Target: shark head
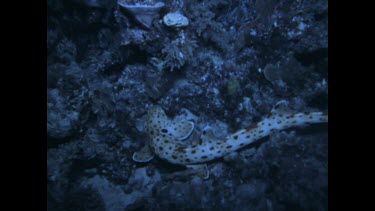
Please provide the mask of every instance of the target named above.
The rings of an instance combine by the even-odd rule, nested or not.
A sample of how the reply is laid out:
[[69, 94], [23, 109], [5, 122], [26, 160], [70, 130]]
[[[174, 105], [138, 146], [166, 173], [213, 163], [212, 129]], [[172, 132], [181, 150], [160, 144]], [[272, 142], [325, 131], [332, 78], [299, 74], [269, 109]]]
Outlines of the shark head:
[[163, 109], [159, 106], [153, 106], [148, 112], [145, 124], [145, 129], [146, 133], [148, 133], [151, 140], [158, 136], [172, 136], [178, 141], [186, 139], [192, 132], [194, 128], [194, 123], [190, 121], [173, 121], [169, 120]]

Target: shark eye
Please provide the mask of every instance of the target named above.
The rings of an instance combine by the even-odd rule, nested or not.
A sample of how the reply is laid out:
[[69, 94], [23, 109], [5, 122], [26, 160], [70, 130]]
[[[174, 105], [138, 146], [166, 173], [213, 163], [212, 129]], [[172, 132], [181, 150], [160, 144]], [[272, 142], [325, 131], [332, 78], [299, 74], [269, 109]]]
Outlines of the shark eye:
[[161, 129], [161, 131], [160, 132], [164, 134], [168, 133], [168, 130], [166, 129]]

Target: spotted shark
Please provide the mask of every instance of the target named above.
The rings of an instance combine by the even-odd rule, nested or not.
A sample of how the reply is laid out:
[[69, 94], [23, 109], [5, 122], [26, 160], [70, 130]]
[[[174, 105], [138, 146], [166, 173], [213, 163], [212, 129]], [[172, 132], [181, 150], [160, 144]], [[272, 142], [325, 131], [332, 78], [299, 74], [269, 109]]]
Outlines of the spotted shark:
[[205, 179], [209, 178], [209, 173], [206, 162], [225, 156], [256, 141], [269, 135], [274, 131], [287, 129], [293, 127], [314, 123], [323, 123], [328, 122], [328, 112], [307, 112], [299, 113], [288, 111], [285, 101], [281, 101], [275, 105], [271, 112], [262, 120], [223, 138], [216, 138], [210, 129], [204, 130], [198, 143], [187, 144], [184, 140], [191, 135], [194, 129], [194, 121], [174, 121], [169, 118], [161, 107], [157, 105], [152, 107], [147, 114], [144, 127], [146, 133], [148, 134], [149, 140], [142, 149], [134, 153], [132, 159], [137, 162], [147, 162], [154, 158], [155, 155], [171, 163], [185, 166], [197, 172], [199, 176]]

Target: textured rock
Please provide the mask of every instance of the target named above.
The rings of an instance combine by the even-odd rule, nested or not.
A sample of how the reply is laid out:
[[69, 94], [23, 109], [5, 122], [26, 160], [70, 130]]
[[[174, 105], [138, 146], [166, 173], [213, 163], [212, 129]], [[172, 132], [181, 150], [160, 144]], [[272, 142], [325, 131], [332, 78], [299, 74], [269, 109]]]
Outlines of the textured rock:
[[177, 12], [173, 13], [170, 13], [166, 14], [163, 18], [163, 23], [167, 26], [174, 28], [180, 28], [185, 27], [189, 25], [189, 20], [183, 15]]
[[125, 194], [121, 189], [121, 188], [113, 184], [106, 179], [102, 177], [98, 176], [93, 176], [95, 177], [82, 181], [81, 185], [85, 187], [89, 187], [97, 191], [100, 195], [101, 199], [105, 206], [105, 210], [123, 210], [129, 205], [135, 202], [137, 199], [141, 194], [139, 193], [129, 194]]
[[47, 106], [47, 134], [52, 137], [57, 138], [64, 138], [72, 134], [72, 131], [74, 126], [74, 122], [78, 120], [79, 116], [79, 113], [73, 110], [67, 109], [66, 102], [60, 95], [58, 89], [53, 89], [48, 91], [48, 100], [49, 102]]

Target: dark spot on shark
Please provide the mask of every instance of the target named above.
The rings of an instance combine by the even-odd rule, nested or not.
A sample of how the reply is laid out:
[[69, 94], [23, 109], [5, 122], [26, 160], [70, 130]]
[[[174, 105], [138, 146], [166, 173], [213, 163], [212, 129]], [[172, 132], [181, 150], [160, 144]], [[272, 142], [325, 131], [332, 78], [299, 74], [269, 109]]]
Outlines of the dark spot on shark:
[[256, 124], [252, 124], [246, 128], [246, 131], [250, 131], [250, 130], [255, 128], [258, 126]]
[[177, 148], [176, 149], [177, 152], [181, 152], [184, 153], [186, 148], [186, 147], [181, 146]]

